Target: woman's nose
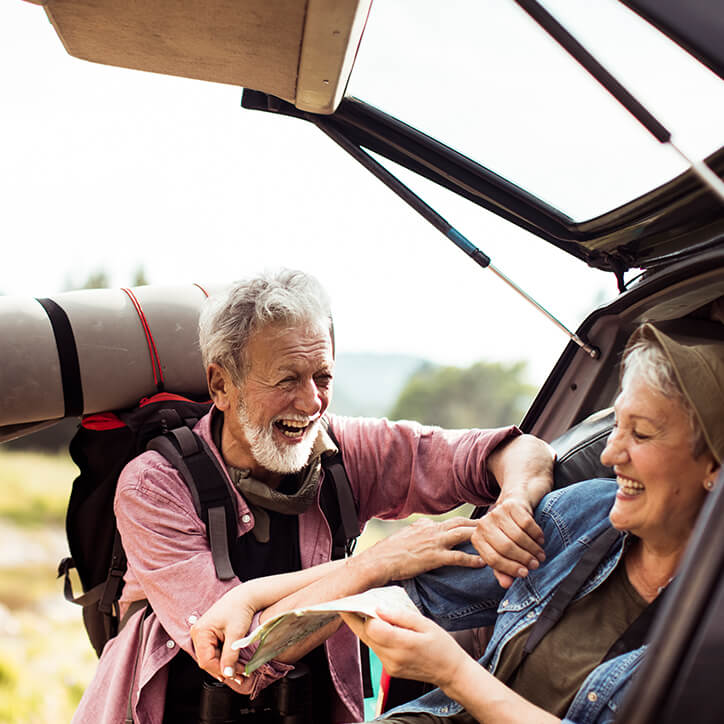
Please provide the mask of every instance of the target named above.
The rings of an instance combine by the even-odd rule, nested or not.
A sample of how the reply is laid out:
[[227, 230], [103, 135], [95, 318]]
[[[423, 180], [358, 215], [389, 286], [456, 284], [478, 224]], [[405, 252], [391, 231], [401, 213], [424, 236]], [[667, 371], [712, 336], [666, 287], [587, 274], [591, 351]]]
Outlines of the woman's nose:
[[601, 454], [600, 459], [603, 464], [610, 467], [624, 463], [628, 460], [628, 455], [622, 437], [616, 428], [614, 428], [608, 438], [604, 449]]

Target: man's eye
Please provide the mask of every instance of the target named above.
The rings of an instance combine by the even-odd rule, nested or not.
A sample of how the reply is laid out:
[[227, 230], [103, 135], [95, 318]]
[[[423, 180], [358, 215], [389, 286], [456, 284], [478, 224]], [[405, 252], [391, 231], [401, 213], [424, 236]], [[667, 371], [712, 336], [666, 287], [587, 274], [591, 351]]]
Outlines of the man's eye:
[[637, 440], [646, 440], [650, 438], [651, 436], [647, 434], [634, 430], [632, 434]]
[[327, 387], [331, 384], [332, 380], [332, 374], [323, 374], [321, 375], [316, 375], [315, 380], [316, 384], [320, 387]]

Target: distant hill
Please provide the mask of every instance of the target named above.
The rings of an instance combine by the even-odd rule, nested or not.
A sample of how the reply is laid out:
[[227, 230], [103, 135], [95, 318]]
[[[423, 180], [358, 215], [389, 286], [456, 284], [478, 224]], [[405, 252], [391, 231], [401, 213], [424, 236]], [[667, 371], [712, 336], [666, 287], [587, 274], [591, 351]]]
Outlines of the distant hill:
[[336, 358], [334, 392], [331, 411], [341, 415], [360, 416], [385, 416], [394, 405], [401, 391], [411, 374], [431, 363], [421, 358], [403, 355], [367, 354], [339, 354]]

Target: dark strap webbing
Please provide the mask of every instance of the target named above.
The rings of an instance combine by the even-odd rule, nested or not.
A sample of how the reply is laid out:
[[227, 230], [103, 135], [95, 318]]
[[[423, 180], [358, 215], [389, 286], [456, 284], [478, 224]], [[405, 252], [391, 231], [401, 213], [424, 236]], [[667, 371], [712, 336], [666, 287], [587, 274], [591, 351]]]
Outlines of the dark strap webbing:
[[365, 643], [360, 640], [359, 642], [360, 648], [360, 657], [362, 673], [363, 695], [364, 699], [371, 698], [374, 694], [374, 690], [372, 682], [370, 656], [369, 648]]
[[64, 416], [69, 417], [79, 416], [83, 414], [84, 404], [79, 362], [77, 347], [71, 325], [67, 314], [56, 302], [49, 298], [35, 298], [47, 313], [54, 334], [59, 360], [60, 371], [64, 400]]
[[[134, 724], [133, 715], [133, 696], [139, 663], [141, 659], [143, 644], [143, 628], [141, 625], [136, 643], [136, 650], [128, 694], [126, 716], [124, 724]], [[131, 603], [127, 611], [119, 625], [119, 632], [136, 612], [141, 609], [145, 609], [143, 616], [144, 620], [152, 611], [151, 607], [146, 599], [141, 599]]]
[[235, 577], [230, 558], [229, 540], [234, 541], [236, 537], [236, 513], [230, 490], [224, 474], [220, 469], [208, 446], [188, 427], [183, 426], [169, 431], [166, 435], [156, 437], [149, 442], [147, 449], [155, 450], [164, 456], [179, 472], [190, 491], [198, 514], [206, 526], [209, 543], [217, 575], [220, 580], [229, 580]]
[[323, 456], [322, 465], [325, 471], [332, 478], [335, 488], [342, 525], [342, 533], [344, 538], [343, 551], [334, 550], [334, 548], [339, 549], [342, 537], [339, 535], [339, 541], [333, 541], [333, 554], [333, 558], [340, 558], [351, 555], [356, 544], [357, 539], [361, 532], [357, 508], [353, 496], [351, 486], [344, 465], [340, 445], [328, 424], [326, 430], [338, 450], [335, 454]]
[[645, 643], [654, 618], [668, 590], [668, 585], [641, 613], [629, 626], [614, 643], [601, 661], [603, 663], [624, 653], [637, 649]]
[[110, 561], [109, 571], [98, 606], [98, 609], [103, 613], [110, 614], [116, 601], [119, 599], [123, 578], [127, 568], [127, 562], [120, 535], [116, 527], [114, 539], [111, 562]]
[[549, 631], [561, 618], [565, 610], [581, 587], [603, 559], [621, 534], [612, 527], [608, 527], [597, 537], [572, 570], [559, 585], [538, 619], [533, 625], [526, 641], [523, 651], [522, 660], [531, 653]]

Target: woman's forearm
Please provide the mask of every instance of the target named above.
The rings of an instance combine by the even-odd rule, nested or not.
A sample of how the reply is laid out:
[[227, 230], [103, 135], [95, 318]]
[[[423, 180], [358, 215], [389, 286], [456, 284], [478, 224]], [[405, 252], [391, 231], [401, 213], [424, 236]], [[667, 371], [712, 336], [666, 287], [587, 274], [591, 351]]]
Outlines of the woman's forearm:
[[560, 724], [560, 719], [528, 701], [497, 679], [471, 657], [467, 655], [449, 682], [441, 682], [441, 688], [448, 696], [458, 702], [481, 724]]

